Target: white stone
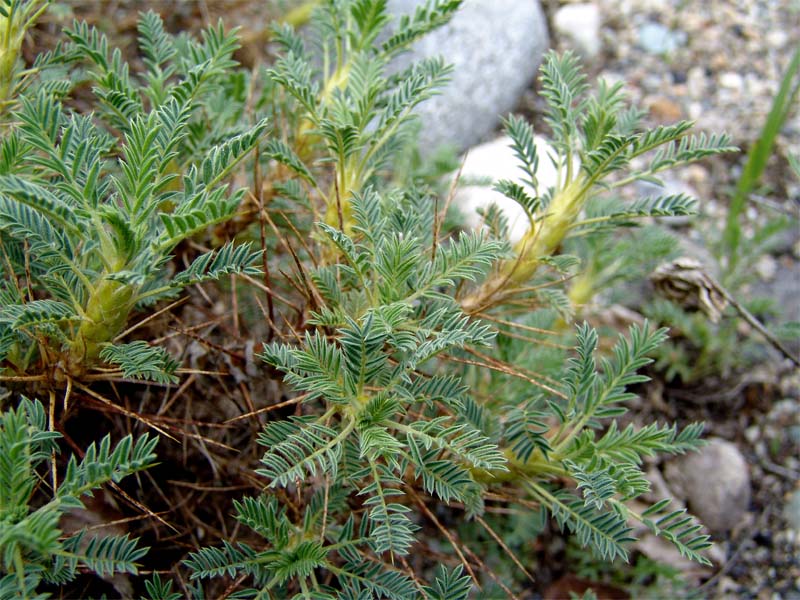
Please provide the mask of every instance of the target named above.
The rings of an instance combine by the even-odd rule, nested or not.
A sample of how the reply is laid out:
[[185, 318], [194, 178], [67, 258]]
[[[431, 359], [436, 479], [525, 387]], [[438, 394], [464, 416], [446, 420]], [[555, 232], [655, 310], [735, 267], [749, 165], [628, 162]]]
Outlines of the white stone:
[[[454, 198], [454, 204], [459, 207], [466, 219], [468, 225], [473, 228], [479, 228], [483, 223], [476, 209], [486, 209], [493, 203], [497, 205], [508, 220], [510, 240], [514, 243], [520, 240], [529, 229], [529, 222], [526, 214], [518, 203], [491, 189], [491, 185], [477, 185], [473, 183], [482, 180], [496, 181], [506, 179], [517, 182], [525, 176], [511, 146], [511, 139], [505, 135], [499, 138], [471, 149], [467, 154], [461, 172], [460, 183]], [[549, 157], [556, 152], [544, 137], [535, 136], [539, 164], [537, 172], [540, 193], [544, 193], [547, 188], [556, 184], [557, 172]], [[535, 191], [528, 186], [524, 186], [529, 194], [535, 195]]]
[[638, 13], [648, 13], [646, 12], [660, 13], [664, 12], [669, 6], [667, 0], [638, 0], [635, 2], [624, 2], [620, 4], [632, 4]]
[[[460, 152], [486, 139], [498, 125], [501, 118], [513, 109], [536, 76], [540, 62], [549, 44], [546, 20], [538, 0], [466, 0], [449, 23], [425, 36], [412, 47], [411, 51], [398, 58], [394, 68], [400, 69], [414, 61], [433, 56], [440, 56], [454, 67], [449, 84], [436, 96], [422, 103], [416, 111], [422, 121], [419, 141], [422, 154], [429, 157], [441, 145], [455, 146]], [[389, 0], [388, 9], [395, 18], [399, 15], [413, 13], [425, 0]]]
[[556, 31], [561, 35], [569, 39], [580, 53], [589, 59], [597, 56], [601, 49], [600, 27], [601, 23], [599, 9], [597, 5], [590, 3], [581, 3], [579, 4], [568, 4], [558, 9], [553, 18], [553, 24]]
[[684, 572], [696, 566], [691, 560], [682, 556], [677, 548], [665, 539], [653, 535], [648, 531], [637, 540], [636, 545], [636, 549], [644, 554], [646, 557], [659, 563]]
[[706, 87], [706, 76], [703, 68], [699, 66], [691, 67], [687, 74], [687, 89], [690, 97], [694, 100], [700, 100], [706, 97], [707, 92]]
[[789, 36], [787, 32], [778, 30], [774, 30], [769, 32], [765, 37], [766, 42], [773, 48], [781, 48], [786, 45], [789, 40]]
[[720, 75], [719, 80], [719, 85], [724, 88], [734, 91], [742, 91], [744, 84], [744, 80], [740, 74], [733, 72], [725, 72]]

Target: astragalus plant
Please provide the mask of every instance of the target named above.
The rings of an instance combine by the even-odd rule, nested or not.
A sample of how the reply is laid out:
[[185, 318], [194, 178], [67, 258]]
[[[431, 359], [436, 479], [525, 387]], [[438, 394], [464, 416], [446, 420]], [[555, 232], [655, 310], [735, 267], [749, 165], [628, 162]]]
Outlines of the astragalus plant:
[[[445, 201], [412, 182], [398, 190], [379, 177], [391, 157], [380, 152], [386, 123], [414, 105], [411, 90], [425, 80], [417, 65], [384, 80], [385, 46], [366, 24], [382, 25], [387, 3], [377, 0], [323, 3], [317, 16], [323, 49], [335, 48], [336, 62], [324, 59], [321, 88], [299, 40], [288, 28], [279, 31], [284, 53], [269, 74], [299, 110], [286, 135], [300, 150], [280, 162], [295, 174], [292, 197], [303, 197], [320, 218], [302, 245], [310, 255], [307, 264], [297, 267], [295, 288], [303, 292], [309, 311], [304, 330], [284, 334], [292, 340], [265, 344], [262, 357], [295, 393], [296, 413], [268, 422], [258, 440], [265, 452], [256, 473], [265, 479], [262, 494], [235, 502], [235, 519], [256, 533], [244, 540], [194, 551], [186, 562], [194, 579], [235, 578], [245, 596], [283, 598], [462, 598], [487, 581], [476, 573], [482, 558], [459, 539], [457, 523], [469, 521], [500, 543], [498, 552], [518, 566], [521, 562], [488, 522], [489, 514], [500, 531], [507, 526], [495, 513], [524, 511], [536, 522], [547, 516], [604, 560], [627, 559], [636, 521], [675, 544], [683, 555], [704, 563], [708, 537], [684, 510], [668, 510], [668, 497], [641, 510], [629, 503], [651, 490], [641, 466], [646, 456], [681, 453], [701, 446], [701, 424], [679, 430], [672, 425], [623, 426], [619, 420], [633, 396], [628, 387], [648, 380], [637, 372], [651, 362], [648, 356], [667, 334], [644, 323], [618, 339], [609, 356], [598, 356], [598, 336], [587, 324], [577, 327], [574, 352], [541, 378], [499, 357], [505, 345], [489, 324], [470, 315], [492, 309], [486, 318], [514, 329], [514, 313], [503, 314], [501, 305], [536, 277], [539, 268], [575, 264], [559, 254], [560, 243], [573, 229], [601, 227], [608, 231], [634, 217], [689, 213], [693, 200], [682, 196], [652, 199], [586, 219], [583, 212], [606, 177], [647, 152], [665, 146], [653, 162], [628, 177], [651, 179], [666, 167], [726, 149], [725, 138], [685, 138], [690, 123], [640, 132], [632, 112], [623, 114], [621, 87], [601, 87], [599, 95], [581, 99], [589, 92], [575, 58], [549, 55], [542, 69], [559, 151], [560, 185], [533, 198], [516, 182], [501, 182], [498, 187], [526, 207], [532, 230], [513, 250], [498, 228], [493, 232], [442, 233]], [[508, 129], [534, 189], [536, 160], [530, 125], [511, 118]], [[432, 19], [451, 4], [433, 1], [417, 13]], [[439, 571], [425, 558], [446, 555]], [[525, 380], [526, 385], [507, 386], [509, 380]]]
[[49, 429], [47, 415], [41, 403], [22, 398], [17, 408], [0, 413], [0, 598], [47, 598], [37, 590], [41, 584], [62, 585], [71, 581], [83, 570], [88, 569], [100, 575], [110, 576], [119, 573], [137, 574], [137, 561], [146, 554], [147, 549], [138, 547], [136, 539], [130, 539], [128, 535], [105, 535], [86, 531], [64, 532], [61, 528], [62, 519], [69, 511], [78, 511], [84, 508], [83, 500], [108, 482], [116, 483], [125, 477], [151, 466], [155, 461], [154, 448], [158, 440], [144, 435], [134, 442], [131, 436], [124, 437], [114, 448], [108, 435], [97, 445], [91, 443], [82, 459], [71, 456], [60, 481], [55, 477], [43, 485], [51, 457], [58, 449], [60, 434]]
[[[273, 32], [281, 53], [268, 74], [278, 93], [289, 100], [281, 106], [280, 116], [288, 123], [283, 135], [297, 151], [278, 152], [275, 145], [271, 156], [283, 162], [314, 187], [325, 223], [349, 231], [352, 225], [351, 196], [362, 192], [376, 176], [385, 175], [409, 140], [414, 108], [435, 93], [447, 80], [451, 68], [439, 56], [413, 63], [400, 72], [391, 72], [391, 61], [428, 32], [447, 23], [461, 4], [461, 0], [438, 0], [421, 4], [412, 15], [403, 16], [390, 33], [385, 29], [390, 20], [384, 0], [356, 2], [323, 2], [313, 14], [313, 33], [310, 45], [287, 24], [276, 28]], [[315, 158], [323, 160], [328, 171], [323, 180], [314, 179], [301, 160], [313, 164]], [[309, 45], [317, 50], [322, 64], [315, 70], [316, 61], [306, 49]]]
[[[539, 156], [532, 126], [521, 119], [512, 117], [506, 122], [506, 131], [513, 141], [513, 149], [520, 162], [521, 176], [519, 181], [503, 180], [495, 184], [496, 189], [523, 207], [530, 221], [528, 233], [514, 246], [512, 256], [497, 266], [492, 275], [476, 290], [464, 297], [460, 303], [472, 315], [530, 294], [531, 285], [546, 267], [562, 268], [570, 262], [564, 257], [556, 258], [570, 237], [605, 235], [646, 218], [695, 214], [695, 199], [681, 193], [657, 195], [626, 203], [618, 199], [623, 189], [640, 180], [661, 185], [660, 174], [667, 170], [717, 154], [735, 151], [727, 135], [691, 134], [692, 122], [686, 121], [649, 128], [642, 127], [642, 111], [627, 105], [623, 83], [609, 84], [601, 80], [595, 93], [591, 93], [577, 57], [569, 52], [560, 56], [550, 53], [541, 67], [542, 96], [548, 101], [544, 119], [553, 134], [553, 155]], [[547, 189], [537, 178], [538, 161], [552, 161], [557, 170], [557, 182]], [[574, 300], [581, 304], [592, 297], [593, 282], [582, 277], [579, 289], [571, 291]]]
[[[88, 61], [94, 84], [95, 114], [82, 115], [69, 108], [70, 80], [48, 79], [22, 96], [0, 148], [0, 248], [5, 276], [0, 317], [0, 355], [6, 380], [36, 377], [44, 388], [111, 373], [148, 378], [169, 385], [177, 363], [145, 340], [121, 343], [135, 310], [147, 318], [157, 300], [173, 297], [184, 286], [232, 272], [253, 273], [255, 263], [264, 268], [268, 336], [259, 355], [282, 398], [261, 397], [246, 418], [266, 418], [261, 434], [239, 438], [237, 449], [259, 445], [260, 464], [230, 461], [234, 478], [258, 489], [230, 502], [237, 523], [205, 547], [188, 547], [179, 567], [183, 590], [259, 598], [465, 598], [474, 590], [515, 594], [533, 569], [529, 545], [511, 541], [516, 521], [542, 525], [549, 520], [603, 560], [627, 559], [639, 524], [673, 543], [684, 556], [704, 563], [709, 539], [685, 510], [670, 510], [668, 497], [641, 504], [650, 489], [642, 464], [652, 455], [682, 453], [701, 446], [701, 425], [629, 424], [621, 420], [665, 331], [642, 322], [601, 351], [599, 335], [586, 324], [548, 331], [529, 322], [548, 318], [543, 299], [567, 298], [560, 277], [578, 262], [560, 251], [570, 233], [609, 231], [640, 216], [690, 213], [692, 200], [681, 196], [654, 199], [593, 213], [598, 190], [653, 177], [668, 166], [724, 150], [725, 138], [687, 138], [690, 123], [641, 131], [634, 112], [624, 112], [621, 88], [604, 86], [592, 97], [574, 58], [549, 55], [542, 70], [561, 176], [554, 190], [538, 190], [532, 128], [521, 119], [509, 119], [508, 128], [534, 196], [518, 182], [500, 182], [497, 187], [524, 206], [530, 218], [530, 233], [513, 248], [495, 210], [490, 231], [454, 232], [445, 227], [446, 200], [417, 181], [389, 182], [397, 152], [412, 140], [413, 108], [443, 84], [450, 67], [434, 58], [392, 73], [389, 61], [417, 38], [450, 19], [461, 2], [438, 0], [422, 5], [390, 34], [386, 0], [326, 0], [314, 12], [316, 58], [289, 26], [272, 29], [280, 55], [242, 103], [230, 55], [237, 43], [221, 26], [207, 29], [201, 42], [168, 36], [154, 14], [141, 17], [140, 44], [146, 70], [137, 79], [97, 31], [77, 24], [68, 33], [70, 42], [43, 61], [57, 69]], [[252, 148], [254, 160], [249, 213], [235, 224], [242, 236], [258, 237], [268, 253], [259, 257], [247, 244], [229, 244], [203, 253], [183, 269], [171, 266], [176, 244], [195, 236], [208, 243], [207, 227], [232, 220], [241, 199], [227, 177]], [[222, 385], [203, 391], [204, 407], [217, 419], [215, 399], [229, 391]], [[214, 472], [213, 491], [226, 473], [203, 448]], [[610, 180], [652, 150], [653, 161]], [[270, 115], [272, 130], [252, 115], [259, 110]], [[536, 362], [529, 357], [544, 349], [550, 358]], [[148, 590], [168, 589], [155, 577]], [[237, 418], [218, 426], [233, 430]]]
[[45, 78], [22, 96], [0, 143], [0, 319], [0, 378], [38, 378], [57, 386], [70, 379], [81, 379], [95, 367], [113, 365], [121, 376], [173, 381], [176, 364], [163, 350], [141, 341], [124, 343], [119, 339], [134, 312], [176, 294], [185, 286], [235, 272], [254, 272], [258, 254], [246, 246], [225, 245], [197, 256], [187, 268], [172, 271], [170, 257], [178, 244], [234, 216], [245, 190], [232, 190], [227, 178], [240, 160], [256, 145], [268, 127], [266, 121], [220, 132], [212, 101], [226, 85], [237, 41], [219, 25], [206, 30], [200, 42], [166, 35], [160, 17], [148, 12], [139, 21], [139, 43], [146, 71], [134, 76], [118, 50], [110, 51], [106, 36], [80, 22], [67, 32], [70, 42], [46, 57], [52, 72], [81, 64], [89, 70], [97, 112], [82, 115], [68, 107], [70, 79]]

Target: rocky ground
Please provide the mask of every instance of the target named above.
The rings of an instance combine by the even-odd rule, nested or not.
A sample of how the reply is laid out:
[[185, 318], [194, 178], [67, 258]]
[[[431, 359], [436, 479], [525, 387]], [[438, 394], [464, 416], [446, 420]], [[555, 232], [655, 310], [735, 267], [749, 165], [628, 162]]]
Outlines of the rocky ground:
[[[736, 145], [746, 150], [758, 137], [776, 91], [800, 38], [800, 5], [790, 0], [739, 0], [696, 2], [677, 0], [597, 0], [591, 3], [544, 2], [555, 48], [579, 50], [599, 77], [626, 82], [632, 98], [649, 111], [650, 122], [659, 123], [685, 118], [696, 120], [698, 128], [710, 132], [728, 131]], [[695, 579], [703, 597], [776, 599], [800, 597], [800, 389], [797, 369], [776, 366], [779, 361], [768, 361], [749, 372], [693, 390], [663, 388], [653, 391], [641, 409], [649, 418], [660, 415], [682, 421], [705, 420], [707, 435], [718, 440], [699, 459], [661, 467], [667, 487], [687, 499], [690, 508], [712, 522], [717, 545], [714, 570]], [[786, 155], [800, 153], [800, 111], [795, 110], [780, 133], [764, 178], [764, 189], [748, 210], [747, 218], [756, 221], [781, 212], [796, 219], [772, 251], [754, 261], [757, 277], [752, 287], [737, 290], [745, 300], [752, 292], [771, 296], [782, 309], [784, 319], [799, 319], [800, 309], [800, 231], [796, 220], [800, 211], [800, 181], [788, 170]], [[727, 160], [682, 169], [668, 185], [689, 189], [701, 200], [705, 222], [715, 224], [725, 217], [726, 197], [741, 171], [742, 157], [732, 157]], [[535, 109], [539, 102], [532, 91], [525, 101]], [[688, 487], [686, 479], [698, 478]]]

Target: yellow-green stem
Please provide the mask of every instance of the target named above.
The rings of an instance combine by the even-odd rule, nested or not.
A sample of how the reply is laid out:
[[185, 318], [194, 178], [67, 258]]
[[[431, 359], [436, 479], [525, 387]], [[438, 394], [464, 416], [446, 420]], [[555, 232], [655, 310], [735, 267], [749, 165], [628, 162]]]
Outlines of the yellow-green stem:
[[0, 16], [0, 31], [2, 31], [3, 40], [0, 49], [0, 100], [4, 101], [8, 100], [12, 90], [14, 81], [14, 68], [16, 64], [25, 32], [25, 28], [20, 28], [17, 24], [12, 22], [12, 19]]
[[134, 286], [105, 278], [93, 291], [88, 301], [85, 313], [85, 318], [81, 323], [74, 341], [70, 350], [70, 370], [82, 371], [84, 364], [97, 358], [103, 345], [111, 341], [124, 327], [135, 302], [136, 295]]
[[0, 16], [0, 107], [10, 101], [15, 87], [15, 68], [26, 32], [46, 9], [48, 3], [38, 0], [28, 0], [28, 2], [10, 6], [5, 9], [10, 11], [8, 17]]
[[516, 284], [522, 284], [528, 281], [534, 274], [540, 265], [542, 257], [549, 257], [558, 249], [583, 206], [586, 195], [581, 192], [584, 182], [583, 178], [578, 177], [556, 193], [549, 206], [546, 214], [527, 233], [514, 249], [521, 258], [518, 265], [508, 264], [506, 270], [509, 280]]
[[316, 6], [320, 4], [320, 0], [308, 0], [288, 11], [281, 19], [282, 21], [296, 28], [303, 26], [309, 22], [313, 11]]
[[547, 213], [543, 215], [517, 244], [514, 248], [518, 259], [506, 261], [495, 276], [490, 278], [475, 293], [462, 300], [462, 308], [468, 313], [478, 312], [489, 304], [494, 296], [510, 288], [522, 286], [532, 278], [541, 264], [542, 258], [552, 256], [561, 244], [580, 213], [588, 195], [585, 177], [578, 176], [563, 187], [556, 193], [547, 209]]

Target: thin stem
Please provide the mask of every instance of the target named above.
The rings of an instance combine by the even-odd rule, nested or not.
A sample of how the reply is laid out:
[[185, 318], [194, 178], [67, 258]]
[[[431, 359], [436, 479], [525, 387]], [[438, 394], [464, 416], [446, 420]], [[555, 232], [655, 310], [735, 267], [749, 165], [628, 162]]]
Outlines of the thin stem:
[[[51, 432], [55, 431], [55, 406], [56, 402], [54, 390], [50, 389], [49, 393], [48, 420], [48, 430]], [[54, 494], [58, 487], [56, 453], [55, 448], [51, 453], [51, 467], [52, 487]]]
[[798, 367], [800, 367], [800, 359], [791, 353], [791, 351], [784, 345], [751, 313], [729, 293], [727, 289], [718, 284], [716, 286], [728, 302], [736, 309], [746, 322], [756, 329], [768, 342], [790, 360]]

